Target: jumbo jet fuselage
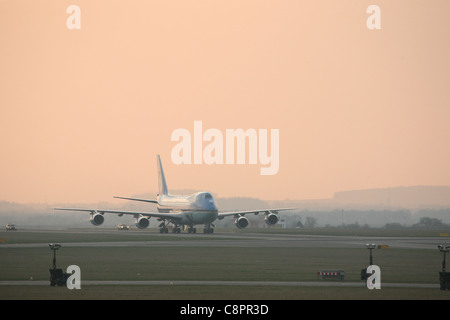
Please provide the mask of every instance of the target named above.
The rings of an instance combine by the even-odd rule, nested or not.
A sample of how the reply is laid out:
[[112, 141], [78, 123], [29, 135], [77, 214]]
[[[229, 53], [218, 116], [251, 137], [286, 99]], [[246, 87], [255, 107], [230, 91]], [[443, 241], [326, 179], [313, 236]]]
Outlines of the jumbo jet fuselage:
[[184, 213], [181, 216], [180, 224], [191, 225], [211, 223], [217, 219], [218, 215], [218, 210], [212, 195], [208, 192], [198, 192], [188, 196], [157, 195], [157, 210], [161, 213]]

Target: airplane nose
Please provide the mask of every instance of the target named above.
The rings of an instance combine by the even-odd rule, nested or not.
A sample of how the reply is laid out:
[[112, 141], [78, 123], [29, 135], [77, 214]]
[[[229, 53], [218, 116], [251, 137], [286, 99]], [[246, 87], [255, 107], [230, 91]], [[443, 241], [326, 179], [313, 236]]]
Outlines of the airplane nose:
[[213, 200], [211, 200], [213, 199], [209, 200], [209, 206], [211, 210], [217, 210], [216, 206]]

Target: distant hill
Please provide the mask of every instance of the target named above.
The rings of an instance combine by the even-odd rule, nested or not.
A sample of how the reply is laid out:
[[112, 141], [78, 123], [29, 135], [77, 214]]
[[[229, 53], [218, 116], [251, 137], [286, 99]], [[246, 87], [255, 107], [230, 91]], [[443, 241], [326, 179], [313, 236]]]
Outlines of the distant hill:
[[358, 204], [368, 206], [400, 207], [403, 208], [417, 208], [450, 206], [450, 186], [412, 186], [408, 187], [383, 188], [347, 191], [336, 192], [333, 198], [333, 202], [348, 204]]
[[291, 199], [271, 201], [266, 201], [272, 206], [291, 206], [316, 210], [322, 210], [344, 208], [362, 209], [366, 210], [377, 209], [411, 209], [434, 208], [450, 207], [450, 186], [413, 186], [409, 187], [377, 188], [371, 189], [355, 190], [335, 192], [333, 198], [321, 199], [309, 199], [301, 200]]

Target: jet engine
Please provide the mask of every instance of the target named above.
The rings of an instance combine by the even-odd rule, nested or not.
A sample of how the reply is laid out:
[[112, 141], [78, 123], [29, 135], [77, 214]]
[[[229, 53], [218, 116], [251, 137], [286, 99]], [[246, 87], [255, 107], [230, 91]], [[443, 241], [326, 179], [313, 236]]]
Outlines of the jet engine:
[[135, 223], [136, 227], [140, 229], [144, 229], [148, 227], [150, 222], [148, 218], [141, 216], [138, 218], [137, 218]]
[[235, 224], [237, 228], [242, 229], [247, 227], [249, 223], [249, 221], [246, 217], [242, 216], [240, 216], [235, 219]]
[[270, 213], [265, 215], [265, 223], [268, 225], [272, 225], [276, 224], [279, 220], [279, 218], [278, 214], [270, 212]]
[[99, 225], [103, 224], [104, 220], [104, 216], [102, 214], [98, 213], [92, 213], [90, 218], [90, 222], [95, 226], [99, 226]]

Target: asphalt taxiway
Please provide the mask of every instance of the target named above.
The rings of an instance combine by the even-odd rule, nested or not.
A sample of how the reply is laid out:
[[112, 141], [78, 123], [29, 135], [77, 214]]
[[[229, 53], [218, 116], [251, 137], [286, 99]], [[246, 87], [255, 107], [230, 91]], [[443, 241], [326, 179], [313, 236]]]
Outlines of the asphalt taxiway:
[[[83, 280], [82, 284], [83, 286], [102, 285], [113, 286], [120, 285], [143, 286], [170, 286], [185, 285], [208, 286], [274, 286], [305, 287], [365, 287], [366, 283], [362, 281], [360, 282], [344, 282], [328, 281], [324, 282], [310, 281], [298, 282], [292, 281], [288, 282], [284, 281], [182, 281], [184, 280], [172, 281], [165, 280], [159, 281], [147, 281], [143, 280], [137, 281], [95, 281]], [[384, 283], [381, 285], [385, 288], [425, 288], [438, 289], [440, 284], [412, 283]], [[0, 286], [48, 286], [50, 281], [35, 281], [31, 280], [17, 281], [0, 281]]]
[[[74, 242], [65, 242], [64, 247], [180, 247], [229, 247], [252, 248], [256, 247], [313, 248], [363, 248], [367, 244], [387, 245], [390, 248], [413, 249], [425, 249], [436, 250], [438, 245], [445, 244], [450, 244], [450, 239], [441, 237], [372, 237], [350, 236], [308, 235], [286, 234], [252, 233], [215, 233], [211, 235], [197, 234], [161, 234], [153, 233], [149, 234], [154, 238], [148, 240], [134, 239], [134, 235], [142, 236], [144, 233], [134, 233], [130, 232], [127, 236], [125, 241], [100, 241], [88, 242], [84, 241]], [[1, 243], [0, 248], [26, 248], [47, 247], [48, 243]], [[92, 231], [83, 231], [71, 230], [69, 231], [51, 231], [57, 233], [78, 233], [80, 234], [88, 232], [92, 234]], [[117, 234], [117, 231], [111, 230], [99, 230], [99, 233], [113, 233]], [[164, 237], [170, 237], [170, 240], [165, 240]]]

